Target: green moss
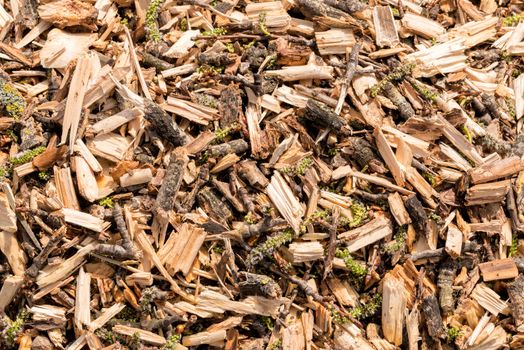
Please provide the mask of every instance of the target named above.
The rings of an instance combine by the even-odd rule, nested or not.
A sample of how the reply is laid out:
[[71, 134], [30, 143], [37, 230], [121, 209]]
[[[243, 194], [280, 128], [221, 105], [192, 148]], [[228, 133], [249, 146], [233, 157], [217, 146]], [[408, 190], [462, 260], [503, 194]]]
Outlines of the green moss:
[[116, 342], [116, 338], [113, 332], [104, 328], [100, 328], [96, 330], [95, 333], [98, 337], [106, 343], [113, 344]]
[[454, 342], [461, 334], [462, 336], [462, 332], [459, 328], [453, 327], [447, 329], [447, 342], [450, 343]]
[[267, 69], [274, 69], [276, 67], [276, 63], [278, 59], [278, 55], [276, 54], [274, 54], [270, 56], [270, 59], [267, 65], [266, 66]]
[[389, 82], [398, 81], [402, 80], [407, 75], [411, 74], [411, 73], [415, 67], [415, 64], [407, 64], [397, 68], [391, 73], [384, 77], [380, 82], [373, 86], [370, 90], [372, 97], [376, 97], [383, 89]]
[[467, 127], [468, 126], [464, 125], [462, 127], [462, 131], [463, 133], [466, 137], [468, 141], [468, 142], [473, 143], [473, 138], [471, 133]]
[[269, 345], [267, 349], [270, 350], [277, 350], [282, 348], [282, 341], [281, 339], [277, 339], [270, 345]]
[[99, 205], [100, 205], [106, 208], [113, 208], [114, 206], [114, 202], [112, 197], [108, 196], [108, 197], [103, 198], [99, 200]]
[[265, 257], [269, 256], [275, 252], [280, 247], [293, 239], [294, 233], [292, 229], [287, 229], [269, 238], [264, 242], [260, 244], [251, 250], [246, 260], [247, 266], [254, 266]]
[[225, 43], [225, 47], [226, 51], [228, 51], [230, 53], [234, 53], [235, 51], [234, 45], [231, 43]]
[[390, 6], [389, 6], [391, 10], [394, 17], [400, 17], [400, 13], [398, 9], [394, 7]]
[[357, 284], [361, 284], [364, 278], [367, 274], [367, 268], [356, 262], [352, 257], [349, 252], [346, 248], [340, 249], [342, 248], [337, 248], [336, 253], [336, 257], [344, 260], [344, 262], [349, 271], [350, 276], [351, 276], [353, 281]]
[[359, 320], [365, 319], [375, 315], [377, 311], [381, 308], [382, 299], [382, 295], [377, 293], [365, 304], [354, 308], [349, 311], [350, 315]]
[[165, 350], [174, 350], [178, 343], [179, 344], [181, 339], [181, 335], [179, 334], [172, 334], [168, 339], [165, 345], [164, 345], [162, 349]]
[[412, 85], [415, 90], [416, 91], [420, 94], [427, 100], [432, 102], [436, 102], [438, 96], [439, 95], [434, 92], [428, 89], [427, 87], [418, 85], [413, 83]]
[[398, 251], [404, 247], [406, 238], [407, 236], [407, 227], [402, 225], [394, 236], [394, 240], [390, 242], [389, 242], [384, 246], [384, 250], [389, 253], [392, 254]]
[[42, 146], [40, 146], [36, 148], [25, 152], [21, 155], [10, 159], [11, 164], [16, 165], [14, 166], [24, 164], [30, 162], [33, 158], [42, 153], [45, 151], [46, 147]]
[[205, 36], [219, 36], [228, 34], [226, 29], [221, 27], [218, 27], [211, 30], [202, 32], [202, 35]]
[[513, 237], [511, 246], [510, 247], [509, 253], [509, 257], [515, 256], [517, 254], [518, 250], [518, 239], [517, 237]]
[[117, 319], [133, 323], [138, 323], [140, 319], [140, 314], [134, 309], [126, 305], [115, 317]]
[[442, 219], [439, 215], [433, 212], [432, 211], [429, 215], [429, 218], [434, 221], [437, 222], [441, 221]]
[[188, 23], [187, 18], [183, 18], [180, 22], [180, 23], [179, 29], [182, 31], [187, 31], [188, 29]]
[[21, 94], [15, 87], [5, 80], [0, 78], [0, 106], [2, 106], [10, 116], [18, 120], [22, 116], [25, 111], [26, 107], [26, 103], [24, 99]]
[[252, 225], [256, 223], [257, 221], [255, 216], [250, 210], [246, 216], [245, 214], [244, 221], [250, 225]]
[[50, 176], [49, 172], [45, 171], [40, 171], [38, 174], [39, 179], [44, 180], [42, 181], [46, 181], [49, 180]]
[[433, 188], [437, 184], [436, 177], [432, 174], [427, 172], [423, 172], [422, 175], [431, 185]]
[[198, 67], [197, 66], [196, 72], [199, 74], [205, 75], [207, 74], [212, 75], [224, 73], [225, 67], [218, 67], [210, 65], [205, 64]]
[[345, 226], [349, 226], [349, 228], [353, 228], [359, 226], [367, 217], [367, 210], [365, 206], [359, 202], [354, 200], [350, 207], [350, 209], [353, 215], [353, 218], [351, 219], [344, 218], [340, 221], [340, 225]]
[[260, 318], [262, 322], [266, 327], [269, 331], [273, 331], [274, 327], [274, 322], [272, 318], [268, 316], [260, 316]]
[[18, 336], [21, 332], [25, 323], [28, 318], [28, 312], [24, 309], [19, 313], [14, 321], [12, 321], [8, 318], [4, 318], [4, 320], [8, 325], [5, 330], [6, 337], [7, 343], [11, 345], [15, 344], [16, 340]]
[[7, 131], [6, 129], [6, 133], [14, 142], [18, 142], [18, 138], [14, 131], [12, 129], [8, 129]]
[[154, 41], [159, 41], [161, 37], [156, 23], [161, 5], [163, 4], [164, 0], [152, 0], [147, 10], [146, 15], [145, 27], [148, 38]]
[[237, 125], [235, 124], [234, 124], [222, 129], [217, 129], [215, 132], [215, 141], [220, 142], [224, 142], [224, 139], [237, 129]]
[[262, 33], [267, 36], [271, 35], [267, 28], [266, 23], [266, 16], [267, 16], [266, 12], [261, 12], [259, 15], [259, 28]]
[[286, 167], [280, 170], [288, 175], [290, 175], [303, 176], [308, 169], [312, 166], [314, 162], [311, 157], [306, 157], [301, 160], [295, 165], [296, 166]]
[[200, 165], [206, 164], [208, 161], [210, 156], [209, 151], [204, 151], [206, 152], [201, 153], [200, 157], [197, 160], [197, 164]]
[[217, 99], [212, 96], [205, 94], [197, 94], [196, 97], [199, 104], [209, 107], [214, 108], [218, 108], [218, 104]]
[[503, 26], [516, 26], [522, 19], [524, 17], [519, 14], [513, 14], [504, 18], [503, 18], [502, 22]]

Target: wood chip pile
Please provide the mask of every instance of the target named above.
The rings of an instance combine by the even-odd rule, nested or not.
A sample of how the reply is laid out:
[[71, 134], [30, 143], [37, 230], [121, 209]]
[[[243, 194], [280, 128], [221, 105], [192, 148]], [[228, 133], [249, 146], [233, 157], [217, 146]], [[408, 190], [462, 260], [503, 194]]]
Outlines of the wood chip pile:
[[349, 350], [524, 349], [524, 63], [524, 6], [520, 1], [324, 0], [249, 1], [243, 0], [0, 0], [0, 349], [106, 349]]

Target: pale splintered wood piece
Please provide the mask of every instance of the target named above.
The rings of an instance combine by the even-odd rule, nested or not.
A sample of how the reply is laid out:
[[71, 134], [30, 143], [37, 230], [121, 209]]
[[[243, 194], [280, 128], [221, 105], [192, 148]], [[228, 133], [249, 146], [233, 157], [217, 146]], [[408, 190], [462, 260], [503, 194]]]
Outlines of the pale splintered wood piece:
[[186, 275], [190, 272], [196, 257], [205, 239], [206, 235], [205, 230], [190, 224], [185, 223], [180, 226], [177, 233], [171, 235], [163, 247], [159, 250], [158, 254], [164, 264], [167, 271], [172, 275], [179, 271]]
[[160, 272], [163, 277], [169, 282], [173, 291], [178, 294], [185, 299], [191, 302], [194, 302], [194, 297], [190, 295], [180, 288], [176, 282], [171, 276], [166, 269], [159, 258], [147, 236], [146, 236], [144, 231], [138, 231], [135, 236], [135, 240], [144, 254], [148, 256]]
[[85, 144], [81, 139], [77, 139], [77, 140], [74, 147], [74, 151], [76, 152], [86, 161], [93, 172], [98, 173], [102, 172], [102, 167], [96, 158], [89, 150]]
[[20, 275], [21, 276], [10, 276], [5, 279], [1, 288], [0, 293], [0, 313], [3, 313], [5, 309], [11, 302], [21, 287], [24, 282], [24, 277]]
[[62, 208], [61, 211], [63, 215], [66, 222], [82, 227], [86, 228], [95, 232], [101, 232], [110, 225], [103, 220], [90, 214], [86, 213], [76, 210], [68, 208]]
[[287, 327], [282, 330], [282, 349], [296, 349], [296, 350], [305, 348], [304, 331], [302, 323], [300, 319], [296, 318], [292, 323], [287, 325]]
[[293, 263], [299, 263], [318, 260], [322, 259], [324, 256], [324, 249], [321, 243], [317, 241], [311, 242], [297, 242], [289, 244], [289, 250]]
[[465, 136], [443, 117], [439, 115], [437, 117], [440, 122], [444, 124], [443, 131], [444, 136], [458, 149], [477, 165], [484, 163], [482, 156], [478, 152], [474, 146], [467, 140]]
[[479, 268], [481, 272], [483, 280], [487, 282], [497, 280], [510, 279], [514, 278], [518, 276], [518, 271], [517, 267], [515, 263], [512, 259], [506, 258], [508, 259], [500, 259], [494, 260], [484, 263], [479, 264]]
[[9, 202], [8, 194], [0, 192], [0, 227], [4, 232], [9, 233], [16, 233], [17, 229], [17, 217]]
[[313, 64], [306, 64], [308, 65], [296, 66], [286, 66], [279, 70], [269, 70], [265, 72], [265, 75], [271, 77], [276, 77], [281, 79], [284, 81], [294, 81], [314, 79], [329, 80], [333, 79], [334, 68], [330, 66], [320, 66]]
[[13, 18], [5, 9], [2, 2], [2, 4], [0, 4], [0, 28], [2, 28], [0, 31], [0, 41], [2, 41], [10, 30], [13, 23]]
[[226, 329], [221, 330], [211, 331], [212, 332], [206, 331], [182, 337], [182, 344], [185, 346], [196, 346], [206, 344], [213, 344], [222, 343], [226, 338]]
[[88, 331], [85, 335], [87, 344], [90, 350], [98, 350], [103, 348], [103, 346], [102, 342], [98, 336], [93, 333], [89, 332]]
[[216, 120], [220, 117], [217, 109], [205, 106], [194, 103], [173, 97], [169, 96], [166, 101], [167, 103], [160, 106], [163, 109], [168, 112], [174, 113], [193, 122], [203, 125], [207, 125], [211, 121]]
[[123, 26], [127, 41], [129, 47], [129, 51], [134, 70], [138, 78], [144, 96], [150, 100], [152, 99], [151, 95], [148, 88], [142, 72], [142, 69], [138, 60], [131, 35], [127, 26]]
[[135, 169], [131, 170], [127, 173], [121, 176], [119, 180], [122, 187], [127, 187], [142, 184], [148, 183], [152, 180], [153, 176], [152, 172], [150, 168], [145, 168], [141, 169]]
[[479, 283], [473, 290], [471, 294], [471, 298], [475, 300], [485, 309], [491, 313], [496, 316], [500, 313], [508, 314], [506, 313], [510, 310], [507, 310], [508, 305], [507, 302], [503, 301], [499, 295], [489, 287], [482, 283]]
[[102, 311], [102, 312], [99, 317], [90, 323], [88, 329], [92, 332], [93, 332], [102, 327], [114, 317], [121, 311], [125, 308], [125, 304], [119, 303], [115, 303], [108, 308]]
[[112, 332], [122, 335], [132, 337], [136, 335], [142, 341], [153, 345], [162, 346], [166, 344], [166, 339], [158, 334], [138, 328], [131, 327], [123, 325], [116, 325], [112, 327]]
[[284, 7], [281, 1], [271, 1], [273, 2], [249, 3], [245, 8], [246, 14], [249, 20], [256, 26], [258, 26], [262, 16], [264, 17], [263, 21], [268, 31], [282, 31], [288, 28], [291, 22], [291, 18]]
[[134, 108], [130, 109], [127, 109], [120, 112], [111, 116], [105, 118], [96, 123], [90, 127], [91, 131], [96, 134], [102, 134], [110, 132], [114, 130], [136, 118], [144, 115], [143, 111], [138, 108]]
[[315, 37], [318, 49], [320, 54], [322, 55], [345, 54], [347, 49], [352, 47], [356, 42], [352, 29], [335, 28], [327, 31], [321, 32], [315, 32]]
[[437, 22], [430, 19], [429, 18], [411, 13], [407, 12], [401, 21], [404, 28], [410, 31], [427, 39], [436, 38], [445, 33], [446, 33], [446, 29], [441, 25]]
[[402, 194], [409, 195], [414, 193], [402, 187], [395, 185], [389, 181], [380, 177], [372, 175], [365, 174], [354, 170], [349, 166], [341, 166], [333, 171], [332, 175], [332, 179], [335, 180], [340, 179], [344, 177], [351, 176], [365, 180], [377, 185], [396, 191]]
[[78, 188], [80, 195], [90, 202], [94, 202], [95, 200], [99, 199], [99, 195], [96, 177], [86, 161], [81, 157], [77, 156], [72, 158], [72, 162], [74, 165], [75, 169]]
[[404, 201], [398, 192], [393, 193], [389, 194], [388, 199], [389, 206], [392, 214], [398, 224], [402, 226], [411, 223], [411, 219], [404, 205]]
[[382, 282], [383, 295], [382, 308], [382, 328], [385, 338], [396, 346], [402, 345], [402, 336], [404, 325], [404, 317], [406, 305], [406, 296], [404, 292], [404, 281], [393, 276], [387, 273]]
[[419, 323], [420, 313], [418, 309], [414, 307], [410, 313], [406, 308], [406, 327], [408, 339], [408, 350], [418, 350], [418, 343], [420, 334], [419, 331]]
[[239, 161], [240, 161], [240, 157], [234, 153], [230, 153], [219, 160], [216, 164], [211, 170], [211, 174], [215, 174], [219, 173], [228, 168], [229, 168], [235, 164]]
[[338, 235], [338, 238], [347, 242], [347, 248], [350, 252], [354, 252], [375, 242], [393, 233], [391, 222], [386, 216], [378, 214], [376, 218], [364, 225], [356, 229], [345, 232]]
[[274, 95], [277, 100], [281, 102], [286, 103], [292, 106], [300, 108], [305, 108], [307, 104], [309, 98], [305, 95], [294, 89], [286, 85], [278, 87], [275, 91]]
[[481, 184], [470, 187], [467, 191], [465, 199], [466, 206], [471, 206], [498, 202], [503, 201], [507, 194], [510, 189], [511, 180], [505, 180], [503, 181]]
[[67, 321], [66, 316], [66, 309], [62, 307], [58, 307], [53, 305], [38, 305], [30, 308], [29, 311], [33, 314], [32, 318], [34, 322], [38, 323], [49, 324], [53, 324], [59, 327], [64, 325]]
[[245, 117], [247, 121], [247, 126], [249, 134], [250, 143], [252, 154], [259, 156], [262, 149], [262, 145], [261, 134], [262, 134], [260, 126], [260, 115], [259, 110], [255, 104], [249, 103], [245, 113]]
[[72, 77], [65, 109], [63, 121], [63, 129], [61, 139], [61, 143], [64, 145], [69, 138], [69, 145], [70, 151], [72, 154], [75, 141], [82, 111], [83, 102], [92, 68], [90, 55], [83, 55], [78, 61]]
[[96, 136], [87, 144], [88, 149], [95, 155], [108, 160], [116, 163], [124, 159], [124, 155], [128, 149], [130, 145], [130, 139], [115, 133], [111, 132], [106, 134], [100, 134]]
[[304, 214], [304, 209], [298, 200], [294, 195], [291, 189], [285, 180], [279, 172], [275, 171], [270, 183], [266, 188], [268, 195], [272, 202], [281, 214], [291, 226], [295, 232], [299, 233], [302, 220]]
[[463, 236], [462, 232], [453, 224], [449, 224], [446, 238], [445, 249], [448, 254], [453, 258], [458, 258], [461, 254]]
[[355, 289], [346, 282], [348, 281], [343, 281], [337, 278], [328, 278], [326, 281], [329, 288], [332, 292], [337, 300], [341, 305], [354, 307], [358, 305], [359, 294], [354, 290]]
[[14, 232], [8, 232], [0, 230], [0, 250], [7, 259], [8, 262], [11, 269], [16, 276], [20, 276], [24, 275], [26, 269], [27, 259], [25, 252], [22, 249], [16, 237]]
[[524, 169], [524, 161], [520, 157], [516, 156], [506, 158], [484, 163], [470, 171], [470, 179], [473, 184], [479, 184], [488, 182], [510, 176], [519, 172]]
[[74, 280], [74, 276], [70, 276], [62, 280], [52, 283], [43, 288], [42, 288], [36, 293], [32, 295], [31, 299], [33, 302], [38, 300], [57, 289], [62, 287], [68, 284]]
[[404, 174], [400, 165], [393, 151], [389, 145], [384, 135], [380, 129], [376, 128], [374, 132], [375, 141], [379, 152], [392, 174], [394, 179], [398, 186], [404, 186], [405, 182]]
[[520, 74], [517, 78], [513, 80], [513, 87], [515, 99], [515, 116], [517, 120], [521, 119], [524, 114], [524, 74]]
[[89, 326], [91, 322], [90, 313], [90, 284], [91, 278], [89, 273], [85, 273], [84, 269], [81, 266], [77, 279], [75, 300], [74, 323], [77, 330], [82, 330], [85, 326]]
[[484, 328], [479, 336], [476, 341], [474, 346], [468, 347], [469, 350], [494, 350], [501, 349], [505, 345], [507, 345], [508, 340], [508, 335], [504, 329], [499, 325], [495, 326], [495, 323], [488, 323], [488, 325]]
[[223, 294], [209, 290], [204, 290], [199, 296], [198, 302], [196, 305], [204, 310], [208, 310], [217, 313], [222, 313], [226, 311], [232, 311], [238, 314], [246, 315], [247, 314], [253, 314], [267, 316], [276, 315], [280, 306], [289, 299], [284, 298], [270, 299], [257, 296], [251, 296], [239, 301], [230, 300]]
[[456, 151], [455, 149], [448, 145], [443, 143], [439, 143], [439, 147], [442, 153], [451, 160], [452, 160], [452, 166], [459, 169], [463, 171], [467, 171], [472, 168], [471, 164]]
[[376, 44], [380, 47], [392, 47], [400, 43], [398, 32], [393, 15], [392, 11], [390, 6], [375, 6], [373, 10], [373, 21], [375, 29], [375, 36]]
[[87, 335], [83, 334], [79, 337], [72, 343], [65, 349], [67, 350], [80, 350], [84, 348], [87, 344], [86, 336]]
[[69, 277], [71, 273], [81, 266], [85, 261], [87, 257], [95, 248], [97, 244], [95, 243], [90, 243], [78, 250], [76, 254], [61, 263], [62, 264], [56, 265], [48, 266], [42, 270], [40, 272], [36, 279], [36, 282], [39, 288], [43, 291], [43, 288], [63, 279]]
[[469, 337], [466, 343], [468, 346], [472, 346], [475, 342], [484, 328], [488, 324], [491, 317], [487, 311], [481, 318], [478, 322], [475, 328]]
[[[48, 29], [53, 25], [51, 23], [44, 20], [41, 20], [38, 24], [27, 33], [19, 42], [14, 45], [15, 48], [20, 49], [21, 49], [30, 43], [37, 38]], [[0, 27], [4, 27], [1, 24]]]
[[199, 30], [186, 30], [182, 35], [164, 54], [164, 56], [174, 58], [179, 58], [187, 54], [190, 48], [194, 46], [195, 42], [193, 38], [201, 34]]
[[196, 63], [189, 63], [183, 65], [165, 70], [163, 70], [160, 74], [165, 78], [176, 77], [174, 76], [184, 75], [192, 73], [198, 68], [198, 64]]
[[64, 207], [76, 210], [80, 210], [80, 206], [77, 198], [76, 193], [71, 174], [71, 171], [69, 167], [63, 168], [54, 167], [54, 175], [58, 196]]

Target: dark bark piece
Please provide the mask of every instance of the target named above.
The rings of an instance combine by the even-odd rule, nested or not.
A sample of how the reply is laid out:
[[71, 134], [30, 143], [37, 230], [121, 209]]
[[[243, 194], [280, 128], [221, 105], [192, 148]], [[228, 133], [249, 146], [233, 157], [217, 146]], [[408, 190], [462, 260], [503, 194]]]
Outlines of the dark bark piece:
[[160, 188], [156, 199], [154, 212], [158, 213], [173, 210], [177, 194], [181, 186], [188, 159], [186, 155], [175, 150], [171, 155], [171, 159], [163, 182]]
[[485, 109], [489, 112], [492, 117], [498, 119], [503, 120], [504, 118], [500, 112], [500, 108], [497, 103], [495, 99], [495, 96], [487, 93], [484, 93], [480, 95], [483, 106], [484, 104]]
[[405, 201], [405, 205], [407, 210], [409, 214], [412, 219], [414, 228], [416, 229], [417, 233], [427, 235], [429, 231], [428, 222], [428, 217], [421, 203], [415, 195], [413, 195]]
[[230, 127], [234, 124], [238, 123], [240, 117], [242, 113], [242, 102], [240, 94], [240, 91], [236, 85], [231, 84], [221, 92], [220, 97], [219, 111], [221, 116], [220, 123], [221, 128], [225, 128]]
[[431, 294], [423, 299], [421, 306], [422, 312], [425, 318], [426, 322], [427, 329], [429, 334], [432, 338], [442, 338], [445, 333], [442, 318], [440, 313], [439, 306], [437, 299], [435, 295]]
[[280, 287], [273, 279], [268, 276], [242, 271], [238, 273], [238, 277], [239, 281], [238, 284], [241, 294], [246, 296], [253, 295], [259, 295], [268, 297], [273, 298], [278, 298], [282, 295], [282, 291]]
[[357, 162], [360, 168], [368, 166], [371, 171], [377, 173], [384, 174], [388, 172], [388, 170], [383, 163], [379, 158], [375, 152], [372, 146], [369, 142], [362, 138], [358, 137], [349, 137], [346, 141], [348, 145], [342, 148], [342, 152], [347, 153], [353, 159]]
[[20, 9], [22, 16], [23, 21], [21, 21], [27, 28], [32, 29], [38, 24], [38, 21], [39, 17], [37, 11], [37, 9], [38, 5], [36, 0], [23, 0], [22, 5]]
[[326, 279], [329, 274], [332, 270], [333, 264], [333, 260], [335, 256], [336, 249], [337, 243], [337, 230], [339, 223], [339, 211], [336, 206], [334, 212], [333, 210], [332, 220], [331, 224], [329, 228], [329, 241], [328, 245], [327, 254], [324, 260], [324, 268], [323, 279]]
[[58, 232], [55, 236], [51, 238], [47, 244], [39, 254], [33, 259], [33, 263], [25, 272], [28, 277], [32, 278], [36, 278], [39, 272], [47, 261], [48, 258], [51, 252], [57, 247], [61, 240], [63, 236], [65, 231], [65, 226], [63, 230]]
[[170, 63], [155, 56], [150, 53], [146, 52], [142, 52], [142, 58], [144, 65], [156, 68], [157, 71], [161, 71], [173, 68], [175, 65]]
[[253, 161], [246, 160], [239, 163], [234, 167], [242, 177], [248, 181], [250, 185], [260, 190], [264, 190], [269, 183], [269, 181], [257, 166], [257, 162]]
[[518, 327], [524, 324], [524, 297], [523, 299], [524, 291], [524, 275], [520, 274], [513, 282], [506, 284], [507, 290], [511, 301], [511, 305], [510, 309], [516, 325]]
[[382, 89], [382, 93], [396, 106], [401, 117], [406, 120], [414, 116], [415, 112], [412, 106], [404, 96], [400, 92], [391, 82], [387, 81], [388, 82], [384, 82], [384, 85]]
[[231, 141], [217, 145], [211, 146], [208, 149], [209, 156], [219, 158], [231, 153], [240, 154], [247, 151], [249, 148], [249, 144], [245, 140], [241, 139]]
[[207, 65], [219, 67], [223, 67], [235, 62], [236, 58], [236, 55], [227, 53], [202, 53], [197, 56], [197, 60], [199, 64], [203, 65]]
[[184, 132], [175, 121], [173, 117], [168, 114], [155, 103], [148, 100], [144, 100], [144, 105], [145, 119], [150, 122], [154, 129], [160, 137], [166, 140], [175, 146], [180, 146], [186, 144], [187, 138]]
[[340, 19], [342, 19], [349, 16], [343, 11], [338, 9], [327, 4], [323, 1], [319, 0], [296, 0], [297, 5], [306, 18], [311, 18], [321, 16], [330, 17]]
[[335, 113], [331, 108], [326, 105], [316, 101], [312, 99], [309, 99], [305, 108], [304, 113], [305, 118], [322, 127], [328, 127], [334, 132], [338, 134], [347, 135], [349, 132], [348, 126], [346, 121]]
[[226, 222], [232, 217], [232, 213], [227, 204], [222, 201], [209, 187], [206, 187], [200, 191], [197, 196], [198, 201], [205, 211], [207, 213], [214, 219], [222, 223]]
[[241, 201], [234, 196], [231, 192], [229, 188], [229, 184], [228, 183], [222, 182], [216, 179], [213, 179], [212, 182], [213, 186], [231, 203], [236, 210], [242, 213], [245, 213], [246, 211]]
[[341, 10], [348, 13], [358, 12], [362, 11], [366, 9], [366, 5], [363, 3], [357, 0], [324, 0], [324, 2], [328, 5]]
[[440, 306], [444, 315], [448, 315], [454, 310], [454, 306], [453, 289], [452, 287], [453, 281], [456, 276], [456, 272], [457, 266], [453, 261], [447, 261], [442, 264], [439, 270], [437, 285], [439, 289], [439, 300]]
[[194, 187], [191, 192], [186, 198], [182, 206], [187, 212], [193, 207], [195, 200], [196, 196], [200, 190], [209, 180], [209, 167], [206, 163], [205, 165], [201, 166], [198, 177], [195, 183]]

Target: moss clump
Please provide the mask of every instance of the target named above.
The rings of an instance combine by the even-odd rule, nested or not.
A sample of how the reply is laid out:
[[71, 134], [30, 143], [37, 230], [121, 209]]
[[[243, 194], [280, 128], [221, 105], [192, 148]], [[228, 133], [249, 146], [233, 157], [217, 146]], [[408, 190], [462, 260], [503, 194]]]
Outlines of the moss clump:
[[182, 31], [187, 31], [188, 29], [188, 23], [187, 18], [183, 18], [180, 22], [180, 23], [179, 29]]
[[235, 51], [234, 45], [231, 43], [225, 43], [225, 49], [230, 53], [234, 53]]
[[113, 208], [114, 206], [114, 202], [113, 198], [109, 196], [110, 197], [106, 197], [99, 200], [99, 205], [100, 205], [106, 208]]
[[154, 41], [160, 41], [160, 33], [157, 26], [156, 20], [157, 20], [160, 8], [164, 1], [165, 0], [152, 0], [147, 10], [146, 15], [145, 27], [148, 38]]
[[281, 170], [286, 174], [289, 175], [303, 176], [308, 169], [312, 166], [314, 162], [312, 158], [310, 157], [305, 157], [294, 166], [290, 167], [286, 167]]
[[246, 260], [247, 266], [253, 266], [260, 262], [264, 257], [269, 256], [274, 253], [277, 249], [286, 243], [291, 241], [294, 237], [294, 233], [292, 229], [287, 229], [267, 239], [264, 243], [260, 244], [251, 250]]
[[343, 218], [340, 223], [343, 226], [348, 226], [349, 228], [353, 228], [359, 226], [367, 217], [367, 212], [366, 207], [362, 204], [356, 201], [353, 201], [352, 205], [351, 203], [350, 209], [353, 215], [352, 219]]
[[14, 345], [18, 336], [22, 331], [23, 327], [25, 323], [28, 318], [28, 314], [26, 310], [22, 310], [17, 316], [15, 320], [13, 321], [6, 317], [5, 316], [4, 321], [7, 325], [5, 329], [2, 333], [4, 334], [6, 341], [8, 345]]
[[179, 334], [174, 334], [169, 337], [166, 343], [162, 348], [164, 350], [170, 350], [175, 349], [178, 343], [179, 344], [181, 339], [181, 335]]
[[436, 177], [432, 174], [431, 173], [423, 172], [422, 175], [431, 185], [434, 188], [437, 183]]
[[518, 251], [518, 239], [517, 237], [513, 237], [508, 256], [511, 257], [516, 255]]
[[344, 260], [344, 262], [349, 271], [349, 273], [352, 279], [356, 284], [360, 284], [363, 282], [364, 278], [367, 274], [367, 268], [356, 262], [351, 256], [348, 250], [344, 248], [344, 249], [337, 248], [336, 253], [336, 257]]
[[215, 131], [215, 140], [218, 142], [223, 142], [226, 137], [228, 136], [237, 129], [237, 125], [235, 124], [234, 124], [222, 129], [220, 129], [220, 128]]
[[199, 74], [206, 75], [210, 75], [221, 74], [224, 72], [225, 68], [226, 67], [218, 67], [210, 65], [205, 64], [198, 67], [197, 66], [196, 72]]
[[21, 155], [16, 157], [11, 158], [10, 161], [12, 165], [21, 165], [30, 162], [33, 158], [42, 153], [45, 151], [46, 147], [42, 146], [40, 146], [36, 148], [25, 152]]
[[412, 85], [415, 90], [416, 91], [420, 94], [427, 100], [432, 102], [436, 102], [437, 98], [438, 98], [438, 94], [428, 89], [427, 87], [418, 85], [418, 84], [413, 83]]
[[377, 293], [366, 303], [360, 306], [354, 308], [349, 311], [350, 315], [359, 320], [365, 319], [375, 315], [377, 311], [381, 308], [382, 299], [382, 295]]
[[202, 35], [207, 36], [219, 36], [228, 34], [226, 29], [221, 27], [218, 27], [211, 30], [202, 32]]
[[50, 176], [49, 172], [45, 171], [40, 171], [38, 174], [39, 179], [44, 180], [42, 181], [46, 181], [49, 180]]
[[106, 343], [113, 344], [116, 342], [116, 338], [113, 332], [104, 328], [100, 328], [95, 331], [95, 334]]
[[134, 309], [128, 306], [126, 306], [115, 317], [115, 318], [121, 320], [133, 323], [138, 323], [140, 319], [140, 314]]
[[20, 92], [9, 83], [5, 80], [0, 78], [0, 104], [6, 111], [13, 118], [18, 120], [23, 114], [26, 108], [26, 103]]
[[407, 64], [395, 69], [394, 71], [386, 76], [377, 84], [371, 87], [371, 96], [376, 97], [384, 88], [388, 83], [395, 81], [399, 81], [403, 79], [407, 75], [411, 74], [411, 73], [415, 67], [415, 64]]
[[259, 15], [259, 28], [262, 33], [267, 36], [271, 35], [267, 28], [266, 23], [266, 16], [267, 16], [266, 12], [261, 12]]
[[447, 342], [450, 343], [454, 342], [462, 333], [460, 329], [456, 327], [452, 327], [447, 329]]
[[473, 138], [471, 133], [465, 124], [464, 126], [463, 124], [462, 131], [463, 133], [467, 139], [469, 143], [473, 143]]
[[407, 236], [407, 227], [405, 226], [401, 226], [398, 231], [394, 236], [394, 240], [390, 242], [389, 242], [384, 246], [384, 250], [388, 253], [392, 254], [398, 251], [404, 247], [406, 238]]
[[247, 224], [252, 225], [256, 223], [257, 221], [255, 216], [250, 210], [246, 216], [245, 214], [244, 220]]
[[503, 18], [502, 22], [503, 26], [516, 26], [522, 19], [524, 17], [519, 14], [513, 14], [504, 18]]

